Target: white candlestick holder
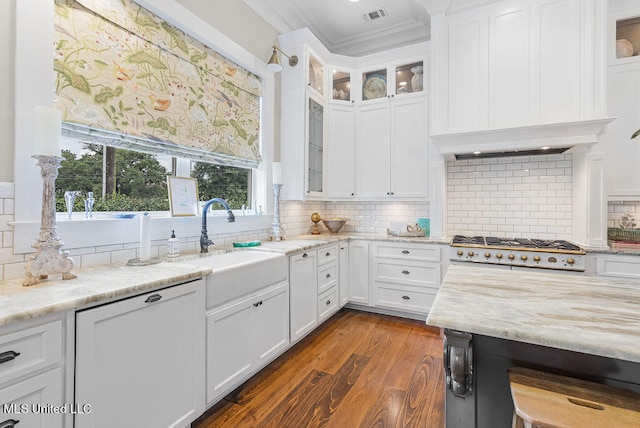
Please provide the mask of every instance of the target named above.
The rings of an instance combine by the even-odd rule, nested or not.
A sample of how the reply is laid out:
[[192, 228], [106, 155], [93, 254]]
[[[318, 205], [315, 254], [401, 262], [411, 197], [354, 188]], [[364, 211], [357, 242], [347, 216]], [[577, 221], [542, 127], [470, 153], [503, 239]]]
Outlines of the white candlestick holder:
[[279, 216], [280, 212], [280, 192], [283, 184], [273, 184], [274, 196], [274, 217], [272, 225], [273, 235], [275, 241], [282, 241], [283, 237], [282, 229]]
[[23, 282], [23, 286], [31, 286], [53, 274], [61, 273], [63, 280], [73, 279], [77, 276], [69, 272], [73, 267], [73, 260], [68, 257], [68, 252], [60, 250], [64, 243], [57, 237], [55, 194], [55, 182], [61, 162], [64, 158], [57, 156], [34, 155], [32, 157], [38, 160], [38, 165], [41, 169], [41, 174], [43, 182], [41, 222], [40, 234], [36, 242], [32, 246], [37, 252], [30, 256], [25, 268], [26, 278]]

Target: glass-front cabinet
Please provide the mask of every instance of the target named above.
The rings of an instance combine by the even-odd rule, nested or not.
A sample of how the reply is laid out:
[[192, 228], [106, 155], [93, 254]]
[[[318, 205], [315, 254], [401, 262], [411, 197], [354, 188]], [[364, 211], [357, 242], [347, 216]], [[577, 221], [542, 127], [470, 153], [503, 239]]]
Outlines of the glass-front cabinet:
[[307, 84], [309, 88], [321, 95], [323, 95], [325, 91], [324, 84], [324, 64], [318, 59], [310, 52], [308, 55], [308, 79]]
[[363, 102], [384, 98], [393, 98], [397, 95], [402, 95], [424, 91], [424, 65], [423, 60], [390, 65], [385, 68], [376, 68], [368, 69], [361, 74], [362, 79], [361, 98]]
[[323, 103], [314, 96], [310, 94], [307, 98], [308, 101], [307, 106], [308, 111], [307, 116], [308, 120], [307, 125], [307, 181], [306, 179], [307, 194], [312, 195], [318, 195], [323, 193], [323, 173], [324, 161], [323, 163], [325, 111]]
[[352, 85], [351, 73], [348, 71], [338, 69], [334, 69], [332, 73], [332, 93], [331, 100], [336, 101], [342, 101], [349, 102], [352, 100], [351, 93], [351, 83]]

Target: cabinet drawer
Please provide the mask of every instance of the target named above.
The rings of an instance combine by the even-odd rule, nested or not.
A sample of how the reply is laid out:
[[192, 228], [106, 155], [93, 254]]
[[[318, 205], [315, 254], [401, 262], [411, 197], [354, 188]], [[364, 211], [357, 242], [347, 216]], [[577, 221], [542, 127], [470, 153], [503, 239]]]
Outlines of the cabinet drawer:
[[338, 273], [338, 266], [336, 262], [332, 264], [319, 267], [317, 275], [318, 295], [332, 287], [337, 285]]
[[379, 261], [374, 263], [374, 279], [380, 281], [417, 286], [439, 288], [440, 284], [440, 268], [439, 263], [410, 263], [412, 264], [390, 261]]
[[318, 298], [318, 322], [321, 323], [335, 313], [339, 308], [338, 287], [334, 287], [321, 294]]
[[0, 384], [45, 367], [59, 363], [62, 357], [62, 320], [57, 320], [52, 322], [18, 331], [0, 336]]
[[421, 292], [399, 289], [378, 284], [376, 290], [376, 295], [375, 302], [376, 306], [386, 307], [396, 309], [422, 313], [427, 313], [432, 305], [436, 295], [435, 290], [433, 293], [425, 292]]
[[338, 255], [338, 246], [336, 245], [317, 250], [318, 258], [318, 266], [320, 266], [333, 262], [337, 261]]
[[[0, 426], [13, 426], [7, 423], [12, 420], [20, 422], [15, 424], [16, 428], [28, 427], [33, 428], [63, 428], [63, 412], [46, 412], [47, 406], [59, 406], [64, 405], [64, 409], [70, 411], [72, 407], [63, 402], [63, 377], [61, 368], [56, 368], [39, 375], [31, 377], [5, 388], [0, 389], [0, 402], [3, 406], [0, 416]], [[87, 410], [87, 406], [78, 405], [78, 411]], [[34, 411], [34, 409], [43, 409], [43, 411]]]
[[384, 243], [378, 243], [374, 245], [374, 256], [392, 259], [423, 261], [433, 261], [438, 262], [441, 260], [440, 255], [440, 246], [436, 245], [420, 244], [412, 244]]

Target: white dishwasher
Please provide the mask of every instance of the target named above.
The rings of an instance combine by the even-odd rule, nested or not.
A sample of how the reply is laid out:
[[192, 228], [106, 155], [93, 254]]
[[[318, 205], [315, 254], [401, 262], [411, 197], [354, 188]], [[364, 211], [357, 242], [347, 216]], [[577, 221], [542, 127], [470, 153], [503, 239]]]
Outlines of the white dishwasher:
[[75, 415], [75, 428], [149, 427], [186, 427], [204, 411], [205, 348], [204, 337], [204, 280], [196, 280], [77, 312], [76, 317], [76, 351], [75, 404], [86, 411]]

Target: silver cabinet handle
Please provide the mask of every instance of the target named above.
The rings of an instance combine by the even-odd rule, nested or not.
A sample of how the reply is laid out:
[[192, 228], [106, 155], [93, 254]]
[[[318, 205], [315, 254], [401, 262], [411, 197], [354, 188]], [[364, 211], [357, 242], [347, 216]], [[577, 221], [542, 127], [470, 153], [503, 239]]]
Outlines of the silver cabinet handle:
[[305, 253], [301, 256], [304, 258], [308, 257], [308, 255], [309, 254]]
[[9, 419], [2, 422], [0, 422], [0, 428], [12, 428], [16, 426], [20, 421], [19, 420]]
[[326, 252], [325, 256], [328, 257], [332, 256], [331, 255], [331, 253], [330, 252]]
[[[0, 354], [0, 364], [11, 361], [21, 354], [19, 352], [11, 351], [12, 350], [1, 353]], [[0, 428], [2, 428], [1, 425]]]
[[410, 297], [406, 295], [404, 295], [403, 294], [402, 299], [406, 300], [410, 300]]
[[331, 303], [330, 299], [329, 301], [328, 299], [326, 302], [326, 305], [330, 305]]
[[402, 273], [403, 274], [407, 275], [411, 273], [407, 270], [403, 270]]
[[410, 254], [410, 251], [406, 250], [404, 250], [403, 249], [402, 254]]
[[263, 304], [263, 301], [259, 301], [255, 303], [252, 305], [255, 307], [257, 307]]
[[332, 276], [330, 274], [326, 274], [326, 278], [330, 278]]
[[150, 295], [145, 301], [145, 303], [151, 303], [156, 302], [162, 299], [162, 296], [159, 294], [152, 294], [154, 295]]

